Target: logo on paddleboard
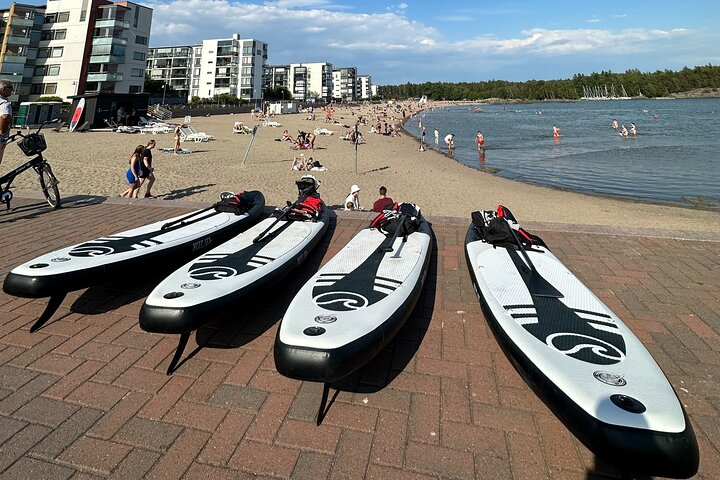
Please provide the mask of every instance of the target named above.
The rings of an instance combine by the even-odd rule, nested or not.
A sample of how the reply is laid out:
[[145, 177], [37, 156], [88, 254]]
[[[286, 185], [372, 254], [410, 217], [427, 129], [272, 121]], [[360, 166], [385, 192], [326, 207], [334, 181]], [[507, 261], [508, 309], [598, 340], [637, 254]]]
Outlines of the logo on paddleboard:
[[609, 372], [601, 371], [595, 371], [593, 374], [594, 377], [601, 382], [613, 386], [625, 386], [627, 383], [623, 375], [619, 374], [614, 374]]
[[202, 285], [199, 283], [185, 283], [181, 285], [181, 288], [186, 289], [193, 289], [198, 288]]
[[337, 321], [337, 317], [334, 315], [319, 315], [314, 318], [315, 323], [326, 324], [333, 323]]
[[51, 262], [66, 262], [71, 260], [70, 258], [66, 257], [56, 257], [51, 259]]

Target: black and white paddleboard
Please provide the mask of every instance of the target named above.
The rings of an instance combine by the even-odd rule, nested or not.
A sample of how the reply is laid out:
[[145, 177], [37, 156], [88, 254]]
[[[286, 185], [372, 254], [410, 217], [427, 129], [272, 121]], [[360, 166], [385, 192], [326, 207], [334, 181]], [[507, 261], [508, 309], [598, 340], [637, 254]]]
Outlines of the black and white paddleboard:
[[639, 340], [617, 316], [556, 258], [540, 239], [523, 231], [507, 208], [499, 207], [497, 212], [475, 212], [465, 242], [468, 267], [479, 298], [498, 341], [518, 371], [537, 394], [576, 437], [601, 459], [626, 474], [687, 478], [696, 474], [699, 464], [698, 446], [690, 422], [675, 392], [660, 368]]
[[[217, 212], [214, 206], [194, 212], [60, 249], [40, 256], [15, 268], [6, 276], [3, 286], [4, 292], [15, 296], [33, 298], [52, 297], [44, 315], [49, 318], [68, 292], [89, 287], [130, 271], [141, 265], [148, 266], [158, 262], [173, 262], [184, 261], [231, 237], [254, 223], [264, 210], [265, 200], [262, 192], [252, 191], [243, 193], [247, 208], [243, 213]], [[46, 319], [37, 322], [33, 329], [39, 328]], [[49, 308], [56, 303], [54, 310]]]
[[[266, 218], [249, 229], [181, 267], [160, 283], [148, 296], [140, 311], [140, 327], [149, 332], [181, 334], [194, 331], [231, 308], [248, 295], [274, 282], [302, 263], [328, 230], [329, 211], [326, 207], [316, 221], [277, 220], [273, 217]], [[266, 230], [266, 234], [256, 242], [253, 241]]]
[[417, 211], [417, 231], [407, 235], [387, 236], [377, 228], [368, 228], [361, 231], [308, 281], [293, 299], [281, 322], [274, 349], [275, 364], [278, 372], [290, 378], [320, 382], [329, 384], [345, 377], [371, 360], [393, 337], [406, 321], [418, 299], [427, 273], [432, 246], [431, 226]]

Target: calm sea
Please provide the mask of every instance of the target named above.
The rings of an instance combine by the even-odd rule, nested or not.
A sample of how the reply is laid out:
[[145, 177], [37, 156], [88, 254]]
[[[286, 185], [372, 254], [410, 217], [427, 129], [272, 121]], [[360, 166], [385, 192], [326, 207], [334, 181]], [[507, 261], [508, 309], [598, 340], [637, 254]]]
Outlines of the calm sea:
[[[586, 101], [567, 103], [545, 103], [514, 105], [492, 105], [462, 106], [426, 111], [409, 120], [404, 126], [408, 132], [420, 138], [419, 119], [426, 128], [426, 142], [435, 149], [433, 129], [437, 128], [440, 133], [439, 148], [447, 152], [442, 138], [448, 133], [455, 133], [455, 158], [462, 163], [475, 168], [498, 169], [497, 175], [525, 182], [584, 192], [644, 200], [652, 202], [720, 209], [720, 99], [693, 99], [689, 100], [642, 100]], [[631, 121], [637, 124], [638, 137], [621, 138], [611, 126], [613, 118], [629, 129]], [[484, 154], [479, 154], [475, 145], [475, 135], [479, 129], [484, 133], [486, 144]], [[552, 136], [552, 124], [559, 126], [561, 135], [557, 142]]]

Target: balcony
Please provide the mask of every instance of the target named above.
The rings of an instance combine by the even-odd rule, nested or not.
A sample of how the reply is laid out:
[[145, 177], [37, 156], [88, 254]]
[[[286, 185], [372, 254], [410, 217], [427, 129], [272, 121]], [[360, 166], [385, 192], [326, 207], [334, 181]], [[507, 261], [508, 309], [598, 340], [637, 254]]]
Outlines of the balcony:
[[122, 73], [89, 73], [87, 76], [87, 82], [119, 82], [123, 80], [123, 76]]
[[7, 44], [10, 45], [19, 45], [26, 46], [30, 45], [30, 38], [28, 37], [23, 37], [11, 35], [10, 34], [7, 38]]
[[96, 28], [109, 28], [126, 29], [130, 29], [130, 22], [114, 19], [99, 19], [101, 20], [96, 20], [95, 25]]
[[119, 45], [126, 46], [128, 42], [127, 39], [116, 37], [93, 37], [92, 42], [92, 46], [101, 45]]
[[89, 64], [125, 64], [125, 56], [105, 55], [91, 55], [89, 59]]
[[2, 59], [2, 63], [24, 64], [26, 61], [27, 57], [24, 55], [20, 55], [12, 54], [8, 52], [6, 52]]
[[15, 16], [13, 16], [10, 20], [10, 24], [14, 27], [32, 27], [34, 24], [34, 20], [31, 18], [27, 18]]

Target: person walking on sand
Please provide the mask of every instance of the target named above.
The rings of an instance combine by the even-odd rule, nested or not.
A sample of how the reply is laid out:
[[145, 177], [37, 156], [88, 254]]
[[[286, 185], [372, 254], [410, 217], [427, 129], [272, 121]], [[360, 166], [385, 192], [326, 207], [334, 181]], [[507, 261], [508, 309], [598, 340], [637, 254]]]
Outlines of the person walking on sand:
[[175, 155], [179, 154], [180, 149], [181, 149], [180, 145], [181, 137], [181, 129], [182, 125], [177, 125], [174, 131], [174, 153]]
[[155, 181], [154, 170], [152, 166], [153, 159], [152, 158], [152, 149], [154, 149], [156, 145], [156, 141], [152, 138], [144, 148], [141, 159], [140, 172], [141, 183], [138, 190], [143, 183], [147, 182], [146, 192], [144, 196], [146, 198], [152, 198], [151, 189]]
[[126, 178], [128, 183], [128, 187], [125, 192], [124, 191], [120, 197], [137, 198], [140, 185], [140, 174], [141, 170], [140, 166], [142, 162], [142, 154], [145, 149], [145, 145], [138, 145], [135, 149], [129, 161], [129, 167], [126, 173]]

